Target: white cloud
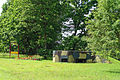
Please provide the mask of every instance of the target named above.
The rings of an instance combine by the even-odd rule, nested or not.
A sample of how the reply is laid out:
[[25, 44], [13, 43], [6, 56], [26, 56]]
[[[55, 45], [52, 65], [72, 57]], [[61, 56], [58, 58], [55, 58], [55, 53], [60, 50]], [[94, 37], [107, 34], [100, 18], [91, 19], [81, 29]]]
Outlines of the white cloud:
[[2, 11], [2, 5], [8, 0], [0, 0], [0, 15]]

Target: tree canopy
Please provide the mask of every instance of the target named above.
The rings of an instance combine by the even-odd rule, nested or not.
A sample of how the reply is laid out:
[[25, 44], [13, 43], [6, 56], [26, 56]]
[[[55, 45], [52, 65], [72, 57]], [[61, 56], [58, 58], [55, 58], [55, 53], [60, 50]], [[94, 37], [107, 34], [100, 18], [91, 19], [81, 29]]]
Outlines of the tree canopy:
[[90, 50], [94, 51], [99, 54], [106, 56], [111, 56], [117, 59], [119, 58], [120, 52], [120, 2], [119, 0], [113, 1], [115, 0], [8, 0], [2, 7], [3, 10], [0, 17], [0, 51], [9, 51], [9, 45], [11, 41], [17, 41], [17, 42], [20, 46], [20, 52], [22, 53], [31, 54], [29, 53], [34, 54], [38, 53], [41, 55], [46, 55], [50, 52], [46, 52], [48, 51], [57, 49], [70, 50]]
[[88, 37], [86, 37], [86, 38], [89, 43], [89, 48], [97, 52], [98, 53], [102, 54], [106, 56], [108, 56], [108, 55], [113, 57], [113, 56], [117, 58], [120, 54], [120, 2], [119, 0], [113, 1], [115, 0], [98, 0], [98, 4], [97, 9], [93, 14], [94, 14], [94, 19], [91, 19], [88, 23], [89, 25], [87, 26], [88, 32]]
[[57, 43], [56, 41], [58, 41], [61, 37], [61, 29], [62, 21], [61, 21], [64, 9], [62, 5], [59, 1], [51, 0], [52, 1], [44, 0], [9, 0], [9, 2], [5, 3], [3, 6], [3, 11], [1, 16], [0, 17], [0, 21], [1, 41], [2, 43], [0, 44], [9, 45], [10, 41], [15, 40], [19, 43], [21, 50], [25, 52], [26, 53], [36, 53], [37, 50], [44, 49], [42, 50], [49, 49], [55, 49], [55, 47]]
[[[65, 18], [63, 19], [65, 19], [69, 22], [65, 24], [64, 32], [68, 32], [72, 35], [66, 37], [63, 41], [65, 47], [64, 48], [68, 50], [69, 49], [76, 50], [80, 49], [85, 50], [86, 46], [87, 46], [87, 42], [82, 40], [82, 37], [86, 35], [87, 31], [86, 30], [86, 25], [88, 25], [84, 22], [88, 20], [88, 16], [85, 15], [88, 15], [91, 10], [89, 10], [93, 8], [91, 7], [95, 7], [97, 5], [97, 1], [95, 0], [69, 0], [66, 2], [70, 4], [69, 5], [68, 7], [70, 7], [66, 10], [68, 10], [68, 13], [67, 13]], [[71, 22], [70, 20], [71, 18]]]

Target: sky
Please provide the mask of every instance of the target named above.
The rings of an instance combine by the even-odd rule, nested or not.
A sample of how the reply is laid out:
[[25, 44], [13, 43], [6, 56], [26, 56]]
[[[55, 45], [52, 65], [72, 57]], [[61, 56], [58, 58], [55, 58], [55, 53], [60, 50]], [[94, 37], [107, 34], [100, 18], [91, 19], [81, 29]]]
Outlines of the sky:
[[2, 5], [8, 0], [0, 0], [0, 15], [2, 11]]

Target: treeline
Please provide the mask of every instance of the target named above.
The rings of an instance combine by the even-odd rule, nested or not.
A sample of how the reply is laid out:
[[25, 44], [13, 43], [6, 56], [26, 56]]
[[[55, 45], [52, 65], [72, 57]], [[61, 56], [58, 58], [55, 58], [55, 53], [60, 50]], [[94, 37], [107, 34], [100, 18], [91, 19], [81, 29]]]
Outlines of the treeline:
[[33, 54], [48, 55], [53, 50], [88, 50], [95, 51], [95, 52], [106, 56], [107, 55], [114, 57], [118, 59], [119, 58], [120, 50], [120, 4], [119, 6], [120, 2], [119, 0], [113, 1], [115, 0], [62, 0], [9, 0], [2, 6], [3, 10], [0, 17], [0, 50], [1, 52], [5, 52], [9, 51], [9, 45], [11, 41], [17, 41], [20, 47], [20, 52], [22, 53], [29, 54]]

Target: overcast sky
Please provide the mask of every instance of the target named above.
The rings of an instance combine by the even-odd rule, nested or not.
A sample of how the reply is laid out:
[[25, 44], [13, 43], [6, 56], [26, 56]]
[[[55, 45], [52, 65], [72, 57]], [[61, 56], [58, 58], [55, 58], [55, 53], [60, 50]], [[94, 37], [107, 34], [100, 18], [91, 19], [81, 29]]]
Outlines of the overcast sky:
[[8, 0], [0, 0], [0, 15], [2, 11], [2, 5]]

